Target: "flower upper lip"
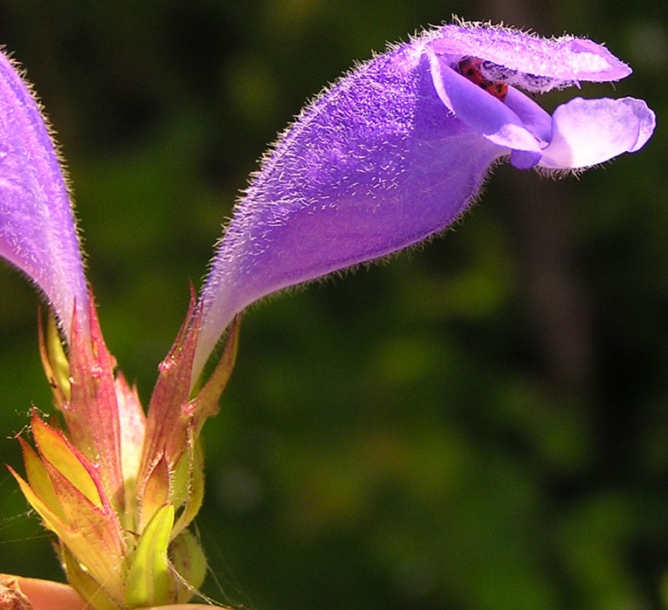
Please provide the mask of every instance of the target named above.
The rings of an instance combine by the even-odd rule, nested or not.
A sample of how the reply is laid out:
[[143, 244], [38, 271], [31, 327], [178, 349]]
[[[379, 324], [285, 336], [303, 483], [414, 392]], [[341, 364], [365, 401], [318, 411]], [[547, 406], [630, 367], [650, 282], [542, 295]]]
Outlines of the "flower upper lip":
[[[524, 83], [526, 90], [543, 93], [551, 89], [569, 85], [576, 81], [605, 82], [621, 80], [632, 73], [631, 68], [608, 51], [605, 47], [590, 40], [567, 36], [548, 39], [507, 28], [473, 23], [446, 25], [425, 34], [424, 44], [440, 55], [460, 56], [471, 55], [504, 67], [520, 75], [529, 75], [541, 78], [540, 85], [527, 79]], [[519, 84], [510, 79], [509, 84]]]

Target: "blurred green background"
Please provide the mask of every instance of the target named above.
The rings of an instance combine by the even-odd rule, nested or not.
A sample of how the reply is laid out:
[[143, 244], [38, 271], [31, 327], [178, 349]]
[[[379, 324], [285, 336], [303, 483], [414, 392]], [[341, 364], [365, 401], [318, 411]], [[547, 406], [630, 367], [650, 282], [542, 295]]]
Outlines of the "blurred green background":
[[[660, 126], [645, 149], [580, 176], [558, 181], [499, 167], [474, 212], [442, 239], [380, 265], [262, 303], [246, 316], [238, 365], [217, 417], [206, 426], [208, 492], [198, 526], [212, 566], [205, 592], [217, 600], [257, 610], [580, 610], [626, 610], [662, 608], [662, 583], [668, 573], [668, 209], [666, 193], [666, 138]], [[543, 0], [171, 0], [0, 0], [0, 40], [25, 67], [56, 129], [68, 164], [106, 340], [128, 378], [137, 380], [144, 401], [186, 310], [190, 279], [199, 286], [222, 223], [265, 147], [309, 98], [353, 64], [424, 26], [440, 23], [454, 13], [468, 19], [501, 21], [547, 35], [569, 32], [603, 42], [635, 68], [634, 76], [614, 86], [586, 87], [585, 95], [644, 97], [661, 118], [668, 103], [668, 4], [660, 0]], [[25, 426], [31, 402], [49, 411], [49, 391], [37, 358], [36, 297], [26, 280], [5, 265], [0, 267], [0, 460], [21, 468], [18, 444], [10, 437]], [[61, 579], [48, 538], [8, 475], [0, 475], [0, 570]], [[549, 107], [576, 93], [569, 90], [544, 101]]]

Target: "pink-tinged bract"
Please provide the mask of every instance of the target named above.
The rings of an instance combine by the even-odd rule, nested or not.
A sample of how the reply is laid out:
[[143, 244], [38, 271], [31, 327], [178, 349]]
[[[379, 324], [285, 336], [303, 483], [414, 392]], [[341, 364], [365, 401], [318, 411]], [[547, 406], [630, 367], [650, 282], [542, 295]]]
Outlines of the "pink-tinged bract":
[[146, 416], [135, 388], [128, 385], [106, 347], [93, 304], [90, 308], [86, 330], [75, 311], [67, 355], [52, 318], [41, 344], [42, 360], [62, 423], [47, 422], [33, 408], [30, 429], [34, 445], [20, 437], [26, 476], [8, 467], [31, 506], [40, 517], [45, 528], [57, 536], [56, 550], [70, 584], [95, 610], [126, 610], [186, 602], [193, 597], [206, 575], [206, 559], [196, 537], [188, 529], [201, 507], [204, 491], [203, 453], [199, 438], [204, 421], [217, 412], [218, 403], [232, 371], [237, 349], [239, 324], [234, 325], [220, 362], [202, 390], [190, 395], [192, 363], [199, 325], [193, 301], [177, 339], [162, 365]]
[[[505, 157], [518, 169], [543, 168], [562, 171], [585, 168], [642, 147], [654, 131], [655, 115], [643, 101], [632, 98], [574, 99], [562, 105], [550, 116], [531, 96], [586, 81], [607, 82], [627, 77], [632, 70], [598, 43], [569, 36], [547, 39], [510, 29], [477, 24], [453, 24], [431, 30], [356, 67], [310, 104], [269, 151], [237, 207], [220, 243], [201, 296], [202, 328], [193, 370], [198, 374], [218, 339], [235, 314], [259, 298], [286, 287], [314, 279], [343, 268], [381, 257], [426, 239], [450, 226], [474, 201], [491, 166]], [[458, 64], [469, 56], [480, 60], [481, 77], [509, 87], [504, 100], [499, 99], [459, 72]]]
[[68, 338], [75, 304], [83, 321], [88, 317], [88, 294], [75, 223], [68, 192], [57, 154], [38, 105], [29, 89], [19, 76], [13, 63], [0, 52], [0, 255], [29, 276], [45, 294], [57, 315]]

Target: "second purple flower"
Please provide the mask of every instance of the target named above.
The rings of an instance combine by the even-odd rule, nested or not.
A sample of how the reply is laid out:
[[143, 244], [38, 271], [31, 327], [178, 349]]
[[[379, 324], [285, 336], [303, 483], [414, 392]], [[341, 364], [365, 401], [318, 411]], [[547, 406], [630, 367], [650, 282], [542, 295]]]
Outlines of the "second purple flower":
[[568, 36], [550, 40], [504, 28], [475, 24], [454, 24], [432, 30], [357, 67], [307, 107], [264, 158], [259, 172], [240, 202], [219, 246], [202, 295], [203, 323], [195, 364], [196, 376], [232, 317], [252, 302], [277, 290], [400, 250], [444, 230], [470, 206], [494, 162], [505, 157], [518, 169], [542, 168], [560, 171], [585, 168], [642, 147], [652, 134], [656, 117], [643, 101], [632, 98], [573, 99], [548, 115], [531, 96], [586, 81], [603, 82], [621, 80], [632, 70], [598, 43]]

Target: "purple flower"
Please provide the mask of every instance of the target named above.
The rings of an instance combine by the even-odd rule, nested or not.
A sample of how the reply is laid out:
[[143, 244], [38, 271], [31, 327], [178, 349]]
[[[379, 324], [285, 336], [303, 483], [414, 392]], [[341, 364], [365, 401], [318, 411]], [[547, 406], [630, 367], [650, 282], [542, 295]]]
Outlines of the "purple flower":
[[632, 71], [600, 44], [568, 36], [548, 40], [514, 30], [477, 24], [459, 24], [440, 27], [358, 66], [310, 104], [265, 156], [260, 169], [240, 202], [217, 250], [202, 296], [203, 322], [194, 371], [197, 375], [225, 327], [236, 313], [268, 293], [397, 251], [444, 230], [471, 205], [492, 164], [505, 157], [518, 169], [579, 170], [642, 147], [654, 131], [655, 116], [643, 101], [634, 99], [572, 99], [550, 115], [520, 89], [536, 94], [585, 82], [619, 81]]
[[55, 149], [37, 103], [9, 60], [0, 53], [0, 255], [24, 272], [38, 285], [50, 302], [68, 338], [75, 304], [86, 329], [89, 309], [87, 287], [75, 224], [67, 189]]

